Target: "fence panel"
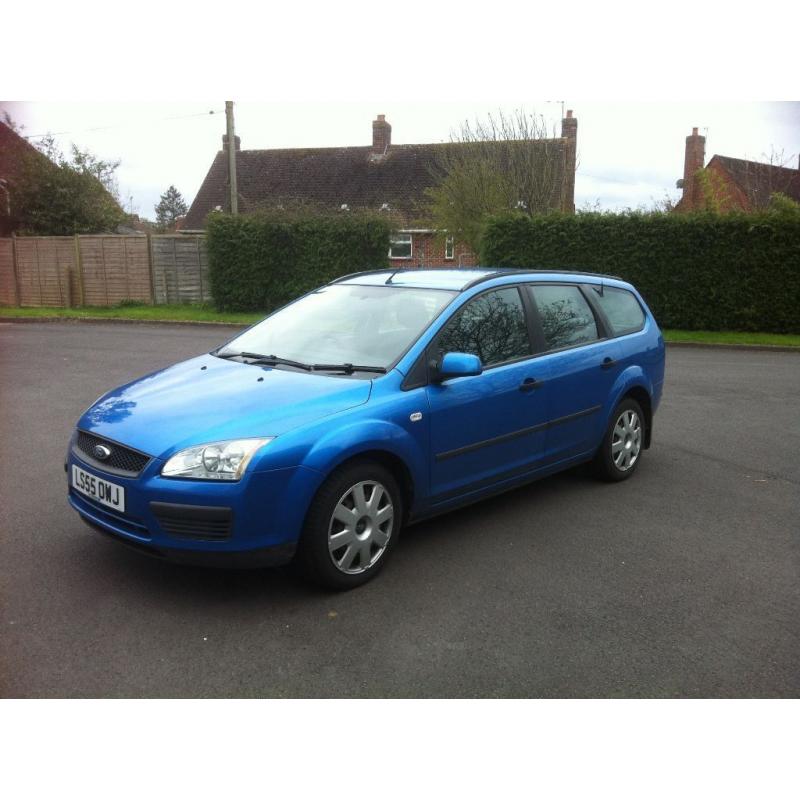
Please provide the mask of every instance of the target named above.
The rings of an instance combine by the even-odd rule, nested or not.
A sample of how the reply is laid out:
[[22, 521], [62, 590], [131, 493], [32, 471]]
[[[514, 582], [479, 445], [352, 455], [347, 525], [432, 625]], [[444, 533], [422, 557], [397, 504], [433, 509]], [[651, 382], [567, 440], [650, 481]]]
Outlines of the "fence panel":
[[156, 304], [191, 303], [211, 301], [209, 284], [207, 255], [204, 236], [182, 235], [151, 236], [154, 296]]
[[111, 235], [107, 236], [78, 236], [83, 287], [84, 305], [110, 306], [125, 300], [131, 300], [148, 304], [152, 302], [150, 268], [147, 240], [145, 236], [128, 236]]
[[13, 240], [9, 238], [2, 238], [0, 241], [0, 305], [13, 305], [17, 304], [16, 289], [14, 275], [14, 255], [13, 257], [14, 245]]
[[126, 300], [144, 303], [193, 303], [210, 301], [207, 252], [204, 235], [169, 235], [148, 237], [143, 235], [82, 235], [75, 237], [22, 237], [0, 239], [0, 304], [28, 306], [111, 306]]
[[75, 304], [80, 301], [72, 296], [70, 274], [75, 268], [75, 255], [72, 237], [20, 237], [15, 240], [17, 278], [19, 289], [19, 305], [24, 306], [44, 306], [63, 307]]

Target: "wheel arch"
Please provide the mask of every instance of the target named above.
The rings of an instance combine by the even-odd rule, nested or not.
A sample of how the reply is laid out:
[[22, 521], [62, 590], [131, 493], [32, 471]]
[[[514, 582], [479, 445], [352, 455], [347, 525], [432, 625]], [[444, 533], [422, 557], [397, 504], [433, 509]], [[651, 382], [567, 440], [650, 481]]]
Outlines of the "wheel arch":
[[379, 448], [371, 448], [351, 454], [341, 461], [332, 466], [325, 478], [326, 479], [336, 471], [347, 467], [360, 461], [372, 461], [378, 463], [389, 471], [397, 481], [399, 487], [402, 494], [403, 506], [403, 523], [408, 520], [415, 497], [415, 485], [411, 470], [404, 460], [394, 452]]
[[652, 400], [649, 392], [642, 386], [637, 384], [627, 388], [621, 397], [620, 402], [626, 398], [630, 398], [636, 401], [641, 408], [644, 415], [645, 428], [644, 449], [649, 449], [651, 441], [652, 421], [653, 416], [652, 409]]

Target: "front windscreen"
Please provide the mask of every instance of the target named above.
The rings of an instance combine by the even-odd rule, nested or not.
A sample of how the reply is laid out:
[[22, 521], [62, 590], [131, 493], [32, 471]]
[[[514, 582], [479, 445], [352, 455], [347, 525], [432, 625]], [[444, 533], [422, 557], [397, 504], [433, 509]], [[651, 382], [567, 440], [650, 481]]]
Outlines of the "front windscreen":
[[455, 295], [452, 291], [385, 286], [367, 286], [336, 284], [320, 288], [278, 311], [226, 345], [219, 355], [244, 352], [275, 356], [307, 364], [346, 363], [388, 368], [400, 357]]

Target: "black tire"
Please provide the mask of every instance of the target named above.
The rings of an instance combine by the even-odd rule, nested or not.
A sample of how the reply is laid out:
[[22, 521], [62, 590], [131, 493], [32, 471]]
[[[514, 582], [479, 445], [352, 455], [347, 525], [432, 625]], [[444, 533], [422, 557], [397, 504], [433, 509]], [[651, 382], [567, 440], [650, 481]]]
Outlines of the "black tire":
[[[382, 465], [373, 461], [363, 460], [348, 464], [333, 472], [320, 487], [309, 509], [299, 543], [297, 557], [298, 564], [307, 578], [317, 584], [332, 590], [348, 590], [362, 585], [373, 578], [383, 567], [397, 543], [404, 514], [402, 494], [394, 475]], [[354, 500], [359, 486], [363, 487], [362, 497], [383, 503], [377, 514], [385, 514], [387, 505], [391, 505], [392, 515], [390, 525], [375, 522], [379, 517], [363, 516], [353, 525], [349, 526], [333, 518], [336, 509]], [[333, 535], [347, 536], [352, 527], [353, 537], [332, 554], [328, 538]], [[385, 494], [379, 497], [370, 493], [370, 486], [381, 488]], [[344, 565], [349, 556], [353, 559], [347, 572]], [[352, 512], [355, 518], [359, 513], [353, 501]], [[357, 551], [351, 556], [349, 546], [355, 547]], [[360, 532], [357, 527], [367, 520]], [[381, 546], [388, 530], [388, 540]]]
[[[641, 460], [644, 450], [646, 420], [640, 406], [634, 399], [627, 397], [618, 404], [610, 418], [608, 427], [593, 462], [595, 473], [602, 480], [616, 482], [628, 479], [637, 469]], [[633, 414], [638, 425], [636, 432], [629, 433], [625, 431], [623, 436], [618, 435], [624, 431], [620, 431], [615, 438], [615, 430], [622, 417], [627, 414]], [[622, 440], [622, 449], [628, 447], [636, 450], [634, 459], [629, 451], [619, 457], [620, 465], [615, 460], [615, 439]], [[632, 463], [625, 465], [625, 458], [632, 459]]]

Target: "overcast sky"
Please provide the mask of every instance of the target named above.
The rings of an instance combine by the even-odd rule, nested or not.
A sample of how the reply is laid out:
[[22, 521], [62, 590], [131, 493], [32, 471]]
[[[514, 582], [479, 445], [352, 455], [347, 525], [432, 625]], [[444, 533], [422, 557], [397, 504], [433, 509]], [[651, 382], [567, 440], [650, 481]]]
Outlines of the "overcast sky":
[[[695, 125], [707, 136], [706, 157], [717, 154], [764, 161], [772, 151], [781, 151], [795, 169], [800, 151], [800, 102], [745, 103], [731, 102], [614, 102], [566, 100], [563, 108], [572, 108], [578, 120], [578, 169], [576, 181], [576, 207], [599, 204], [602, 209], [648, 206], [667, 195], [678, 198], [675, 182], [682, 174], [685, 137]], [[219, 148], [225, 128], [224, 99], [192, 102], [14, 102], [0, 103], [31, 138], [52, 131], [66, 151], [72, 141], [101, 157], [121, 159], [119, 182], [125, 206], [152, 220], [160, 193], [174, 183], [190, 204]], [[371, 119], [383, 112], [391, 124], [393, 143], [421, 143], [447, 141], [451, 133], [464, 120], [519, 108], [545, 115], [556, 125], [562, 114], [562, 101], [539, 101], [522, 98], [518, 101], [404, 102], [235, 102], [236, 129], [244, 149], [365, 145], [371, 143]]]

